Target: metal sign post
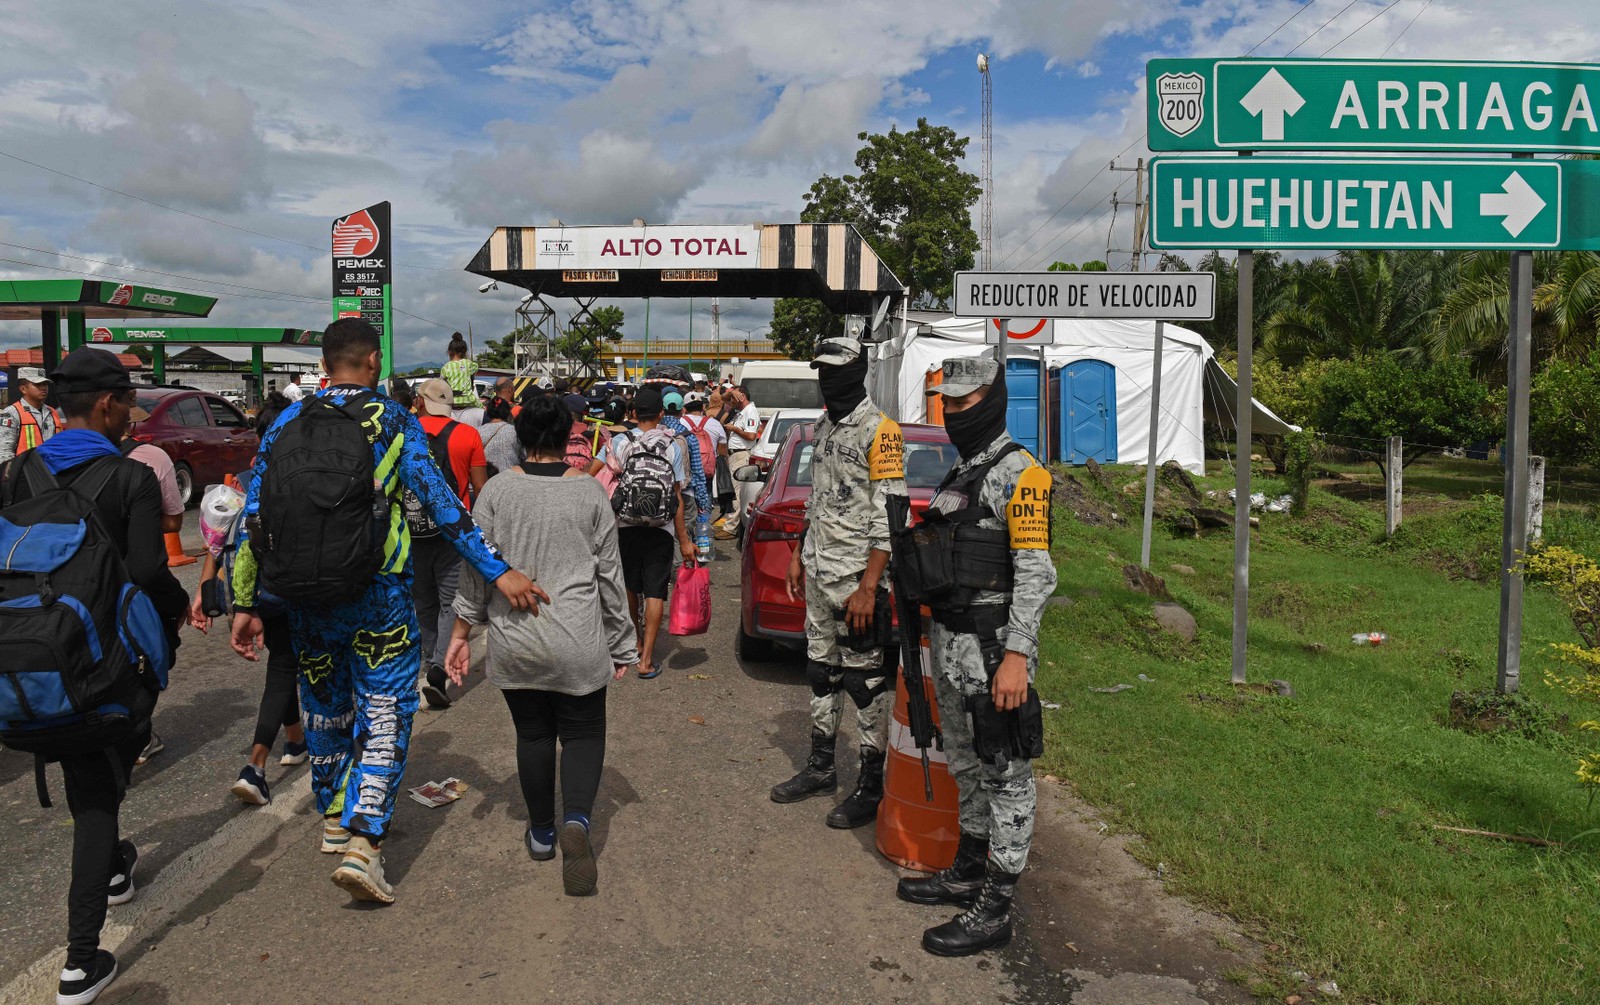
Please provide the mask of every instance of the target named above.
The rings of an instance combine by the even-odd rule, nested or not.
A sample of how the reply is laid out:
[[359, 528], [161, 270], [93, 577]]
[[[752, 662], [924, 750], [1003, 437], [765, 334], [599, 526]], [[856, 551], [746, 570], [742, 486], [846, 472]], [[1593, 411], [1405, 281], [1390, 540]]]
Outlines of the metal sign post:
[[1509, 285], [1510, 327], [1508, 346], [1508, 381], [1505, 478], [1501, 564], [1500, 628], [1497, 656], [1497, 691], [1505, 695], [1517, 692], [1520, 685], [1520, 649], [1522, 629], [1523, 575], [1514, 568], [1527, 548], [1528, 445], [1532, 294], [1532, 252], [1522, 251], [1511, 254]]
[[1158, 441], [1160, 398], [1162, 377], [1164, 332], [1165, 322], [1158, 320], [1155, 326], [1154, 353], [1154, 370], [1152, 384], [1147, 465], [1141, 548], [1141, 567], [1148, 570], [1150, 566], [1150, 559], [1158, 454]]
[[1232, 657], [1232, 683], [1246, 683], [1246, 652], [1247, 646], [1251, 465], [1250, 459], [1253, 411], [1252, 359], [1253, 353], [1253, 249], [1241, 249], [1237, 255], [1238, 295], [1236, 456]]

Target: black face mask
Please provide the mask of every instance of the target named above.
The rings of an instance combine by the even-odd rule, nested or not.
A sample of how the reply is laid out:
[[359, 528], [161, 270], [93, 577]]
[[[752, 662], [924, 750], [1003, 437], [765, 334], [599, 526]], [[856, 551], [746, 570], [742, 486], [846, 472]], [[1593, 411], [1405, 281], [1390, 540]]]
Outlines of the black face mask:
[[955, 445], [963, 459], [972, 459], [1006, 432], [1006, 423], [1008, 396], [1004, 378], [996, 380], [988, 392], [976, 405], [959, 412], [946, 412], [944, 418], [945, 429], [951, 441]]
[[865, 356], [859, 356], [854, 360], [844, 365], [826, 365], [819, 367], [818, 376], [822, 397], [830, 419], [835, 422], [843, 421], [866, 397], [865, 380], [868, 368]]

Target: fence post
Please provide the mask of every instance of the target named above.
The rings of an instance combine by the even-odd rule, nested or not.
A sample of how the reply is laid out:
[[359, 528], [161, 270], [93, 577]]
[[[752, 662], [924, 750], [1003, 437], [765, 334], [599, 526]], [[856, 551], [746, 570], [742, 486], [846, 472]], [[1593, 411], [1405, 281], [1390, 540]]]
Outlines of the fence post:
[[1403, 444], [1401, 436], [1390, 436], [1387, 441], [1385, 472], [1385, 516], [1386, 536], [1391, 538], [1402, 523], [1402, 482]]
[[1541, 540], [1545, 489], [1546, 457], [1532, 454], [1529, 459], [1529, 489], [1527, 513], [1528, 531], [1528, 540], [1533, 541]]

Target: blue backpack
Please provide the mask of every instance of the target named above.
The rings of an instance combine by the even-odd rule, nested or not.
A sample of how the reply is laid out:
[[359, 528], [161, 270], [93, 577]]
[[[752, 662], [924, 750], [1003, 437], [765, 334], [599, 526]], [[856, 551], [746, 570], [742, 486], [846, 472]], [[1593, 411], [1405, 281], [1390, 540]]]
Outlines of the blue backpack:
[[[4, 507], [0, 509], [0, 650], [7, 658], [0, 666], [0, 744], [36, 755], [41, 802], [49, 805], [43, 786], [43, 764], [67, 756], [108, 749], [132, 736], [137, 689], [165, 690], [172, 656], [162, 622], [149, 596], [130, 580], [122, 555], [104, 526], [95, 501], [113, 477], [121, 458], [101, 458], [80, 473], [70, 487], [62, 486], [35, 451], [11, 463], [5, 480]], [[18, 479], [25, 479], [32, 495], [16, 502]]]

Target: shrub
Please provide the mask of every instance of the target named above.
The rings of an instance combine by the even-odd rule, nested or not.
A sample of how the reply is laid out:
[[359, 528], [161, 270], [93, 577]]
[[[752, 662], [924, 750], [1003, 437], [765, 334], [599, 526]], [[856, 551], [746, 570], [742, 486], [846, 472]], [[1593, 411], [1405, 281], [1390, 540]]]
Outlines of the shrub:
[[[1551, 586], [1566, 606], [1582, 644], [1553, 643], [1552, 648], [1558, 660], [1571, 670], [1566, 674], [1548, 671], [1545, 678], [1550, 685], [1581, 701], [1600, 706], [1600, 565], [1580, 553], [1558, 546], [1542, 546], [1535, 549], [1520, 563], [1526, 575]], [[1580, 755], [1576, 772], [1581, 784], [1600, 788], [1600, 750], [1590, 750]], [[1600, 731], [1600, 721], [1590, 720], [1579, 723], [1579, 730]]]
[[1600, 460], [1600, 350], [1595, 350], [1586, 360], [1575, 362], [1553, 359], [1533, 377], [1530, 390], [1529, 431], [1533, 452], [1548, 457], [1552, 463], [1563, 465], [1592, 464]]
[[1377, 454], [1379, 467], [1385, 466], [1380, 442], [1395, 435], [1404, 441], [1403, 466], [1428, 453], [1493, 437], [1499, 425], [1489, 388], [1472, 376], [1464, 360], [1448, 360], [1431, 365], [1420, 365], [1387, 352], [1352, 359], [1326, 361], [1311, 390], [1310, 423], [1326, 435], [1373, 442], [1366, 448]]

